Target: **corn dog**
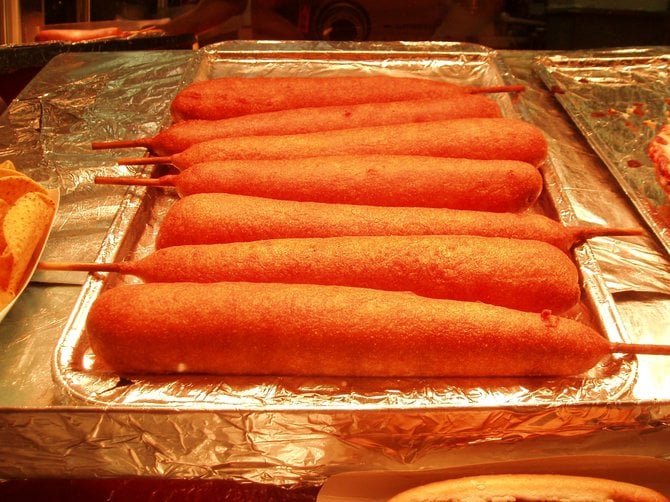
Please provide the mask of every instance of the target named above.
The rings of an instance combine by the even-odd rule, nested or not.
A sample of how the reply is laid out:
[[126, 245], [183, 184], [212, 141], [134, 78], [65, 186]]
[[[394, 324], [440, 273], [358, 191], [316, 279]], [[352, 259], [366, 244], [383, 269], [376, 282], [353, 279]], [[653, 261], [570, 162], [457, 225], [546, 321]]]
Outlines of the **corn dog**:
[[302, 375], [392, 377], [562, 376], [580, 374], [590, 369], [612, 350], [612, 346], [594, 330], [579, 322], [546, 314], [528, 313], [481, 303], [431, 299], [407, 293], [338, 286], [237, 283], [155, 283], [120, 286], [105, 291], [94, 302], [87, 318], [87, 332], [93, 352], [115, 371], [123, 373], [202, 373], [252, 375]]
[[221, 192], [289, 200], [391, 206], [441, 207], [502, 212], [515, 212], [527, 209], [536, 201], [542, 189], [543, 179], [537, 168], [521, 161], [456, 159], [435, 157], [366, 155], [362, 156], [334, 156], [310, 158], [243, 161], [236, 160], [207, 162], [194, 165], [182, 172], [151, 179], [107, 177], [96, 177], [96, 183], [135, 184], [153, 186], [175, 186], [181, 196], [197, 193]]
[[670, 500], [659, 492], [637, 484], [597, 477], [553, 474], [488, 474], [443, 480], [409, 489], [392, 497], [388, 502], [410, 502], [447, 501], [456, 502], [501, 500], [540, 501], [641, 502], [666, 502]]
[[299, 108], [423, 99], [438, 99], [464, 95], [470, 93], [515, 92], [523, 90], [523, 86], [469, 87], [424, 78], [377, 76], [347, 76], [343, 77], [260, 77], [256, 78], [228, 77], [193, 82], [177, 93], [171, 105], [171, 113], [174, 120], [197, 119], [213, 120], [249, 114]]
[[333, 155], [364, 155], [368, 154], [411, 155], [464, 158], [487, 160], [520, 160], [537, 166], [547, 156], [547, 141], [540, 129], [525, 121], [507, 118], [470, 118], [441, 121], [368, 127], [290, 135], [237, 137], [211, 140], [196, 144], [181, 152], [165, 157], [145, 157], [133, 159], [120, 159], [119, 164], [148, 164], [169, 163], [181, 170], [206, 161], [235, 159], [272, 159], [310, 157]]
[[471, 117], [501, 117], [501, 112], [497, 103], [488, 97], [479, 95], [461, 95], [446, 99], [428, 100], [397, 101], [385, 103], [367, 103], [347, 105], [308, 107], [254, 114], [215, 120], [194, 119], [177, 122], [153, 137], [119, 141], [97, 142], [92, 143], [92, 149], [142, 147], [148, 148], [155, 155], [169, 155], [182, 151], [196, 143], [218, 138], [244, 136], [294, 134], [380, 125], [432, 121]]
[[105, 27], [101, 28], [81, 29], [42, 29], [35, 35], [34, 42], [60, 41], [69, 42], [79, 42], [102, 39], [126, 37], [130, 33], [122, 31], [119, 27]]
[[483, 302], [521, 310], [539, 312], [545, 310], [561, 313], [575, 306], [580, 298], [579, 274], [576, 266], [564, 252], [549, 244], [538, 241], [461, 235], [457, 236], [352, 236], [320, 238], [285, 239], [206, 245], [175, 246], [159, 250], [140, 260], [105, 264], [82, 264], [85, 269], [113, 271], [137, 276], [147, 282], [252, 282], [303, 283], [365, 287], [393, 291], [408, 291], [427, 297]]
[[389, 207], [288, 201], [218, 193], [189, 195], [177, 201], [169, 208], [161, 222], [156, 241], [157, 248], [189, 244], [208, 244], [292, 237], [326, 237], [342, 235], [394, 235], [465, 234], [539, 240], [547, 242], [567, 252], [577, 243], [589, 238], [602, 235], [639, 235], [643, 229], [567, 227], [545, 216], [528, 213], [521, 214], [411, 207]]

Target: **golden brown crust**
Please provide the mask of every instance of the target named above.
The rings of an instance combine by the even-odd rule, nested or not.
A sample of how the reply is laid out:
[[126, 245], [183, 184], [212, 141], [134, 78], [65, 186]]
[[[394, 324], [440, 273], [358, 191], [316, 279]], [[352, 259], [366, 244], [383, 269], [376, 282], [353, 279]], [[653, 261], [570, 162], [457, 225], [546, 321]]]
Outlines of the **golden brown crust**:
[[537, 168], [525, 162], [500, 160], [480, 160], [400, 155], [375, 155], [341, 156], [337, 155], [294, 159], [234, 160], [208, 162], [195, 165], [179, 174], [175, 184], [181, 195], [198, 193], [221, 192], [287, 200], [389, 206], [447, 208], [502, 212], [516, 212], [528, 209], [537, 199], [543, 187], [542, 177]]
[[168, 155], [181, 151], [194, 144], [216, 138], [240, 136], [261, 136], [277, 134], [299, 134], [324, 130], [333, 130], [398, 123], [421, 122], [469, 117], [501, 117], [500, 108], [493, 99], [481, 95], [459, 95], [458, 97], [435, 100], [416, 99], [409, 101], [402, 101], [309, 107], [303, 104], [298, 108], [251, 114], [217, 120], [194, 119], [178, 122], [151, 139], [151, 147], [155, 154]]
[[197, 284], [189, 283], [141, 284], [116, 287], [99, 295], [89, 314], [87, 327], [92, 350], [117, 371], [129, 373], [166, 373], [183, 371], [200, 373], [233, 374], [363, 376], [520, 376], [575, 375], [588, 370], [609, 352], [609, 343], [597, 333], [579, 322], [555, 316], [527, 313], [479, 303], [428, 299], [413, 294], [336, 286], [234, 283]]
[[264, 77], [251, 79], [243, 77], [226, 77], [195, 82], [187, 86], [176, 95], [171, 105], [171, 112], [175, 120], [194, 119], [212, 120], [249, 114], [313, 106], [338, 105], [395, 101], [413, 99], [431, 99], [442, 98], [465, 93], [468, 88], [430, 79], [394, 77], [382, 75], [373, 76], [319, 77]]
[[421, 296], [483, 302], [526, 311], [539, 312], [546, 310], [561, 313], [577, 305], [580, 298], [579, 271], [568, 256], [556, 247], [541, 241], [460, 235], [436, 235], [432, 236], [346, 236], [322, 238], [276, 239], [214, 245], [176, 246], [161, 249], [144, 259], [126, 264], [126, 272], [138, 275], [147, 282], [214, 282], [231, 281], [297, 283], [354, 286], [393, 291], [410, 291]]
[[410, 489], [391, 498], [388, 502], [481, 502], [505, 500], [522, 502], [543, 501], [578, 502], [667, 502], [669, 498], [651, 489], [635, 484], [595, 477], [546, 474], [504, 474], [474, 476], [436, 482]]
[[456, 235], [465, 234], [539, 240], [550, 243], [567, 252], [576, 240], [574, 234], [559, 223], [544, 216], [530, 213], [515, 214], [433, 208], [388, 207], [289, 201], [220, 193], [187, 195], [175, 202], [167, 212], [161, 224], [157, 239], [157, 248], [188, 244], [207, 244], [291, 237], [323, 237], [343, 235], [431, 235], [435, 234]]
[[486, 160], [498, 159], [523, 161], [537, 166], [546, 158], [548, 147], [546, 139], [539, 128], [523, 120], [508, 118], [465, 118], [459, 119], [419, 123], [389, 125], [290, 135], [252, 136], [218, 139], [202, 142], [172, 156], [171, 161], [177, 168], [184, 169], [204, 161], [234, 159], [267, 159], [312, 157], [324, 155], [364, 155], [368, 154], [409, 155], [466, 158]]

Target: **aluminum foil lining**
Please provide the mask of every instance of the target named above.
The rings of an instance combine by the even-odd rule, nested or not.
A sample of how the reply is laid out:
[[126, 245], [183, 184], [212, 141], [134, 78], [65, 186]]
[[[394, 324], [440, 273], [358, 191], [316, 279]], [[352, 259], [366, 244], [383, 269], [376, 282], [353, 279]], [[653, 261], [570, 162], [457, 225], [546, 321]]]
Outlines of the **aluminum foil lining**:
[[[44, 274], [38, 278], [46, 291], [59, 291], [62, 283], [82, 284], [53, 356], [53, 402], [27, 415], [25, 410], [0, 414], [0, 430], [23, 432], [2, 436], [0, 471], [13, 478], [34, 474], [79, 476], [134, 475], [173, 477], [225, 478], [287, 485], [319, 482], [334, 472], [353, 469], [434, 468], [468, 459], [514, 454], [523, 450], [570, 448], [562, 440], [579, 437], [581, 445], [598, 447], [596, 433], [616, 429], [647, 431], [668, 415], [664, 402], [640, 402], [637, 396], [638, 364], [635, 358], [613, 356], [582, 378], [548, 380], [424, 380], [276, 379], [191, 377], [127, 379], [95, 370], [95, 359], [87, 345], [84, 327], [87, 311], [101, 290], [131, 278], [102, 274]], [[529, 87], [518, 100], [506, 95], [495, 96], [507, 116], [522, 116], [542, 126], [549, 139], [551, 156], [543, 169], [548, 188], [538, 211], [553, 214], [565, 223], [627, 226], [639, 223], [624, 210], [598, 214], [602, 198], [615, 207], [626, 204], [607, 181], [603, 193], [588, 189], [593, 173], [590, 165], [572, 161], [580, 152], [562, 148], [572, 139], [529, 75], [514, 76], [498, 53], [479, 46], [453, 43], [338, 44], [322, 42], [234, 42], [207, 47], [196, 54], [142, 53], [112, 56], [73, 54], [58, 57], [9, 110], [2, 133], [2, 152], [39, 180], [62, 190], [61, 209], [45, 260], [104, 261], [139, 258], [151, 252], [158, 222], [176, 196], [169, 190], [94, 186], [93, 175], [149, 175], [149, 170], [117, 165], [116, 159], [139, 151], [90, 151], [91, 141], [150, 136], [169, 123], [167, 105], [178, 88], [193, 80], [225, 75], [318, 75], [362, 73], [417, 74], [473, 85], [525, 82]], [[584, 279], [584, 304], [575, 317], [594, 324], [614, 341], [627, 341], [627, 324], [611, 294], [611, 286], [622, 285], [622, 291], [662, 290], [662, 264], [645, 237], [595, 239], [574, 253]], [[635, 276], [639, 269], [621, 262], [616, 251], [607, 257], [593, 246], [627, 249], [653, 272], [642, 287]], [[16, 363], [18, 386], [31, 387], [29, 369]], [[27, 338], [61, 331], [53, 322], [40, 333], [24, 333]], [[1, 330], [18, 329], [20, 319], [15, 316]], [[22, 427], [27, 418], [33, 427]]]
[[667, 48], [625, 49], [566, 55], [539, 57], [534, 63], [541, 77], [580, 130], [588, 142], [600, 156], [611, 173], [656, 236], [666, 252], [670, 254], [670, 218], [668, 198], [656, 180], [654, 166], [647, 153], [648, 146], [654, 137], [670, 119], [670, 52]]

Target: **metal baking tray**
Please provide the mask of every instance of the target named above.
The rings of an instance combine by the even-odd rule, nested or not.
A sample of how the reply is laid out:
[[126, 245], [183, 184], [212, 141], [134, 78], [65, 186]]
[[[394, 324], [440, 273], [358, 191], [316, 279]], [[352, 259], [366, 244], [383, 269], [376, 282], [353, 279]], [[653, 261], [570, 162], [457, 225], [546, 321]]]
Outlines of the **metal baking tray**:
[[[199, 376], [195, 375], [123, 377], [100, 368], [88, 345], [85, 324], [90, 307], [102, 291], [123, 282], [133, 282], [134, 278], [112, 274], [91, 274], [87, 278], [71, 317], [58, 342], [53, 361], [53, 375], [65, 402], [126, 409], [158, 410], [271, 411], [306, 412], [387, 410], [421, 413], [426, 410], [477, 410], [483, 413], [491, 411], [552, 409], [563, 404], [603, 403], [624, 396], [635, 380], [637, 363], [634, 357], [612, 355], [584, 376], [558, 379], [375, 379]], [[247, 42], [238, 41], [211, 46], [197, 52], [182, 83], [226, 75], [260, 76], [265, 75], [344, 75], [382, 73], [396, 75], [418, 75], [471, 85], [495, 85], [513, 82], [509, 72], [496, 52], [480, 46], [456, 43], [438, 43], [356, 44]], [[138, 259], [152, 251], [155, 233], [166, 210], [177, 197], [170, 189], [134, 188], [129, 189], [99, 253], [98, 261]], [[584, 286], [584, 305], [574, 317], [595, 325], [612, 341], [627, 341], [617, 312], [589, 246], [585, 243], [575, 250], [575, 259], [580, 267]], [[550, 158], [543, 167], [546, 185], [542, 200], [536, 209], [570, 223], [573, 215], [555, 171], [564, 167]], [[511, 95], [495, 95], [506, 116], [524, 117], [523, 105]], [[282, 420], [293, 420], [278, 414], [272, 426], [282, 428]], [[568, 170], [560, 175], [569, 180]], [[480, 430], [481, 421], [471, 427]]]
[[647, 154], [648, 146], [660, 129], [670, 118], [670, 50], [666, 47], [626, 48], [602, 51], [582, 52], [571, 55], [542, 56], [534, 59], [533, 66], [545, 84], [549, 88], [606, 166], [668, 254], [670, 254], [670, 222], [668, 198], [656, 180], [654, 166]]

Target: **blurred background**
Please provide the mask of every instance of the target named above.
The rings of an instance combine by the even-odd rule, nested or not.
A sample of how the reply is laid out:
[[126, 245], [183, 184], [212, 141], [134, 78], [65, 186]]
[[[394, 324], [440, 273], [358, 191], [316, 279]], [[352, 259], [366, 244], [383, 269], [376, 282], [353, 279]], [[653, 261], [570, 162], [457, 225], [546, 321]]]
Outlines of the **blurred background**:
[[[476, 43], [495, 49], [522, 50], [564, 50], [632, 46], [670, 45], [670, 0], [312, 0], [199, 0], [156, 0], [0, 0], [0, 113], [11, 102], [50, 59], [62, 52], [170, 49], [193, 49], [224, 40], [241, 39], [364, 41], [452, 41]], [[195, 31], [192, 24], [210, 16], [212, 4], [233, 14], [204, 31]], [[99, 35], [110, 30], [116, 31], [114, 35]], [[64, 34], [78, 39], [63, 39]]]
[[[670, 37], [670, 0], [622, 0], [606, 1], [584, 0], [347, 0], [293, 0], [283, 1], [251, 0], [250, 4], [263, 4], [291, 23], [301, 38], [332, 40], [408, 40], [450, 40], [474, 42], [501, 49], [576, 49], [636, 45], [668, 45]], [[195, 0], [2, 0], [3, 18], [0, 36], [3, 44], [32, 43], [38, 30], [56, 27], [76, 27], [87, 28], [123, 24], [124, 28], [134, 28], [155, 22], [159, 24], [194, 7]], [[235, 24], [254, 23], [253, 15], [231, 20], [220, 31], [200, 40], [201, 45], [229, 38], [252, 38], [251, 31], [240, 30]]]

